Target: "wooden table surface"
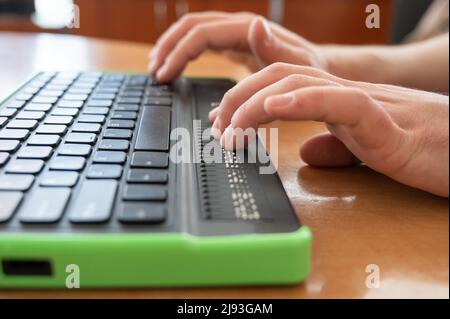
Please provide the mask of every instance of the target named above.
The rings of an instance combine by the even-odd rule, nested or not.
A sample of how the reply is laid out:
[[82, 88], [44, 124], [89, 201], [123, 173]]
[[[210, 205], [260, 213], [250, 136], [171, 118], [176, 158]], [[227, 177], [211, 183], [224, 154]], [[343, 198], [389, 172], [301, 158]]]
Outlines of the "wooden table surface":
[[[448, 199], [440, 198], [399, 184], [364, 167], [344, 169], [313, 169], [306, 166], [298, 157], [298, 146], [309, 137], [326, 129], [322, 124], [306, 122], [300, 123], [278, 123], [271, 124], [280, 128], [279, 171], [283, 183], [299, 217], [313, 231], [313, 273], [303, 284], [287, 287], [263, 287], [196, 289], [103, 290], [77, 291], [0, 291], [0, 298], [32, 297], [145, 298], [333, 298], [449, 297], [449, 222]], [[16, 34], [12, 33], [0, 33], [0, 96], [4, 96], [11, 91], [32, 72], [43, 70], [100, 70], [145, 71], [150, 45], [89, 39], [70, 36]], [[186, 75], [223, 76], [240, 79], [248, 74], [244, 67], [230, 62], [220, 55], [208, 53], [188, 67]], [[369, 263], [379, 265], [381, 283], [379, 288], [366, 288], [366, 267]]]

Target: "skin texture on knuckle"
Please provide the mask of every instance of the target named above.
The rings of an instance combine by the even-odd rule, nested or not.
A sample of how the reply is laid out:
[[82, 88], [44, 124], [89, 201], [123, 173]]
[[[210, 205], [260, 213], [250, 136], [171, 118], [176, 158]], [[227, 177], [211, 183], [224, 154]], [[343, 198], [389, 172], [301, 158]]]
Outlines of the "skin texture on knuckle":
[[179, 20], [180, 27], [181, 26], [189, 27], [195, 24], [197, 20], [200, 15], [200, 13], [186, 13], [186, 14], [182, 16]]
[[290, 72], [290, 71], [293, 67], [292, 65], [287, 63], [281, 62], [276, 62], [271, 64], [264, 70], [268, 73], [276, 77], [280, 77]]
[[202, 36], [202, 34], [204, 34], [206, 28], [205, 25], [194, 25], [188, 32], [188, 33], [187, 37], [194, 38], [196, 38]]

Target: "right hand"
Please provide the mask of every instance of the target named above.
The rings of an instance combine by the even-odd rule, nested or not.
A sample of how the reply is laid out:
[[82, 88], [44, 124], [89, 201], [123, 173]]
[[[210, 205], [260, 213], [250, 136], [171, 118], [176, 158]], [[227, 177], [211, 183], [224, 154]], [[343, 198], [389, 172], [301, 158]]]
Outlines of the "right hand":
[[169, 28], [158, 40], [150, 55], [149, 72], [154, 75], [159, 82], [168, 82], [179, 76], [190, 60], [197, 58], [203, 52], [208, 49], [220, 51], [229, 50], [250, 55], [254, 65], [261, 69], [275, 62], [284, 62], [297, 65], [310, 66], [321, 69], [327, 70], [327, 59], [318, 47], [292, 32], [253, 13], [246, 13], [201, 12], [187, 14]]

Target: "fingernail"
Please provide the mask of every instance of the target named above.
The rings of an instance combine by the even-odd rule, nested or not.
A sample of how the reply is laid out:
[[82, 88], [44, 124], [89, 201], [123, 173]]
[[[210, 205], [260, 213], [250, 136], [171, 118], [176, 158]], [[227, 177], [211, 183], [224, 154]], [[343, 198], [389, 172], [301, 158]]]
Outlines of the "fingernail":
[[220, 123], [220, 119], [218, 118], [217, 117], [213, 124], [211, 131], [211, 135], [212, 135], [214, 139], [219, 140], [221, 139], [221, 135], [222, 135], [220, 130], [219, 129]]
[[270, 26], [267, 20], [263, 19], [263, 26], [265, 30], [266, 37], [265, 42], [267, 45], [271, 45], [272, 44], [273, 36]]
[[223, 147], [226, 149], [233, 149], [234, 145], [234, 131], [232, 126], [230, 124], [225, 130], [220, 141], [222, 147]]
[[159, 70], [156, 75], [158, 81], [162, 81], [164, 78], [164, 76], [166, 72], [166, 66], [164, 66], [160, 69]]
[[267, 103], [269, 106], [270, 107], [280, 108], [284, 107], [288, 107], [292, 105], [295, 101], [294, 100], [294, 96], [291, 94], [284, 94], [282, 95], [274, 96], [269, 99]]
[[149, 72], [153, 74], [156, 70], [154, 69], [156, 69], [157, 61], [153, 59], [149, 64], [148, 68]]
[[216, 117], [217, 119], [217, 114], [218, 110], [217, 108], [209, 112], [208, 117], [211, 122], [215, 121]]
[[150, 58], [155, 58], [158, 52], [158, 49], [157, 48], [153, 48], [151, 51], [150, 56]]

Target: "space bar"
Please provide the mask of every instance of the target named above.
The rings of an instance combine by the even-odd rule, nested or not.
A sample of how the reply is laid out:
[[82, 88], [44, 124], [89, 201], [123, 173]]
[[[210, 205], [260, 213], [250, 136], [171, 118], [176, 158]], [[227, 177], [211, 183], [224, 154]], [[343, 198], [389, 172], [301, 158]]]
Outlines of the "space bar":
[[170, 109], [166, 107], [154, 106], [143, 107], [143, 112], [139, 126], [137, 139], [135, 146], [135, 150], [140, 151], [168, 151], [169, 145], [169, 141], [171, 113]]

